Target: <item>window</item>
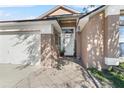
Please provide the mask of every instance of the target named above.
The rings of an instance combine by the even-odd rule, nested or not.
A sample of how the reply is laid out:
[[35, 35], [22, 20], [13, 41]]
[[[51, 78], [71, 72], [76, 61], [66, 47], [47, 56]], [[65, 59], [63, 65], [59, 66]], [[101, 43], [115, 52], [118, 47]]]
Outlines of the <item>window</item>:
[[121, 15], [120, 18], [120, 20], [124, 20], [124, 15]]
[[120, 53], [120, 57], [124, 57], [124, 26], [120, 26], [119, 31], [119, 43]]
[[124, 14], [123, 16], [124, 12], [124, 11], [121, 11], [120, 20], [119, 34], [119, 45], [120, 53], [120, 57], [124, 57], [124, 24], [123, 26], [124, 18]]
[[62, 29], [63, 33], [73, 33], [73, 29]]

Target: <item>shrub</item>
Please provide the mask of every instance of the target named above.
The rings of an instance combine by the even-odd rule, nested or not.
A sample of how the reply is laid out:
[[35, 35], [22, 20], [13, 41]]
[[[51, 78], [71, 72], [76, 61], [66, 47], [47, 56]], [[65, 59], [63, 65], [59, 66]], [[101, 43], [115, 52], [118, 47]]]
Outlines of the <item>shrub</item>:
[[124, 63], [120, 63], [119, 66], [120, 68], [124, 69]]

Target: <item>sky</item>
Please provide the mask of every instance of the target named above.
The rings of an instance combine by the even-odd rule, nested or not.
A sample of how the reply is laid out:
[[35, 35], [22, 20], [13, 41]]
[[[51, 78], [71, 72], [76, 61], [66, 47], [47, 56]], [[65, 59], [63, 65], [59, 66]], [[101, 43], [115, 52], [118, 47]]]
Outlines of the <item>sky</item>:
[[[33, 19], [39, 16], [48, 11], [52, 8], [56, 6], [54, 5], [27, 5], [23, 6], [0, 6], [0, 21], [11, 20], [16, 20], [29, 19]], [[73, 9], [77, 10], [81, 12], [84, 12], [82, 10], [83, 6], [81, 5], [69, 5], [67, 6]]]

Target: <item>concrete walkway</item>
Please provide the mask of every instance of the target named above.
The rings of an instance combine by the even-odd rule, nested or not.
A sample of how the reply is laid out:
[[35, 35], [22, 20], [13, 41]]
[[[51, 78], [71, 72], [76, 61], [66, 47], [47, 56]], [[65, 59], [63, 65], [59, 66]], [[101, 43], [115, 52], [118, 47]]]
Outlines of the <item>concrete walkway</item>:
[[33, 72], [34, 68], [33, 66], [26, 66], [28, 67], [20, 65], [6, 64], [0, 64], [0, 88], [8, 88], [13, 87], [16, 83], [25, 78], [28, 77], [31, 72]]
[[60, 61], [59, 65], [58, 63], [58, 68], [56, 68], [48, 69], [44, 71], [40, 69], [31, 73], [29, 76], [21, 80], [12, 87], [21, 88], [74, 88], [78, 87], [76, 88], [85, 87], [83, 88], [92, 87], [90, 88], [96, 87], [92, 80], [87, 73], [83, 67], [81, 67], [79, 61], [78, 61], [73, 58], [61, 58]]

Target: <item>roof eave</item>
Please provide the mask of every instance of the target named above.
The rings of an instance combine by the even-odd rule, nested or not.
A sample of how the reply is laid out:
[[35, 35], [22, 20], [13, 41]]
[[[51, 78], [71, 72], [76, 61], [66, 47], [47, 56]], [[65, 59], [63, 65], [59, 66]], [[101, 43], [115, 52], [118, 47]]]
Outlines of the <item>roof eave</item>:
[[108, 6], [105, 5], [103, 5], [97, 8], [92, 11], [89, 12], [84, 15], [83, 15], [80, 17], [78, 18], [81, 19], [85, 17], [88, 16], [93, 13], [99, 11], [97, 10], [103, 9]]
[[76, 13], [80, 13], [80, 12], [70, 8], [66, 6], [60, 5], [57, 6], [53, 8], [47, 12], [37, 17], [37, 19], [41, 19], [53, 12], [60, 8], [61, 7], [66, 9], [72, 12]]
[[[82, 30], [89, 20], [90, 17], [97, 13], [98, 13], [108, 7], [109, 6], [102, 5], [104, 6], [101, 6], [94, 10], [80, 17], [79, 17], [78, 21], [77, 26], [81, 26], [81, 30], [80, 28], [81, 32]], [[81, 25], [83, 22], [83, 26]]]
[[30, 19], [18, 20], [12, 20], [4, 21], [0, 21], [0, 23], [4, 23], [17, 22], [15, 23], [20, 22], [29, 22], [42, 21], [46, 21], [53, 20], [57, 20], [57, 18], [49, 18], [47, 19]]

